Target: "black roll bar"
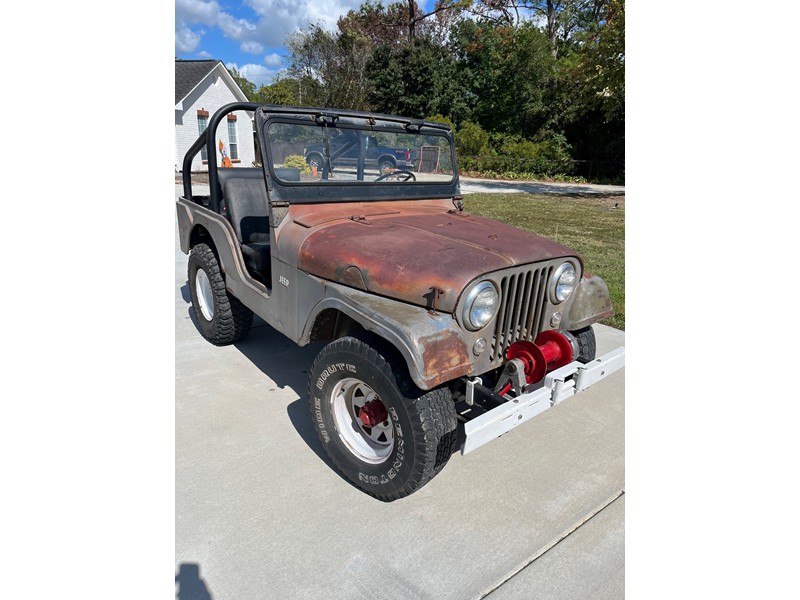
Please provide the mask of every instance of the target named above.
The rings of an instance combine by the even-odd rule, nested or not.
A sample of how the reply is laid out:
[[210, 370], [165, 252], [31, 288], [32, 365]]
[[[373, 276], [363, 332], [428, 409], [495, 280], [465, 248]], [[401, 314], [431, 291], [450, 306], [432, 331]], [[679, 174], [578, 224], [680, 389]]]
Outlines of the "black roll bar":
[[216, 133], [217, 128], [223, 117], [234, 111], [241, 110], [249, 112], [254, 112], [262, 105], [249, 102], [235, 102], [223, 106], [212, 115], [206, 128], [188, 150], [183, 161], [183, 181], [184, 195], [188, 201], [192, 201], [191, 164], [194, 157], [205, 144], [207, 150], [211, 208], [216, 212], [220, 212], [221, 190], [219, 185], [218, 168], [215, 141], [215, 137], [208, 132]]

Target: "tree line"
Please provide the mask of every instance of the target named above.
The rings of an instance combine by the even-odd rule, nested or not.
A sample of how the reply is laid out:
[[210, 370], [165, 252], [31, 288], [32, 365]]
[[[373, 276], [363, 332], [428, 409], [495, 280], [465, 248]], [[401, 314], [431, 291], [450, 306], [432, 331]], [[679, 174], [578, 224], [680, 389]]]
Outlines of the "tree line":
[[386, 5], [370, 0], [339, 18], [335, 32], [314, 24], [287, 37], [288, 69], [273, 84], [257, 87], [234, 70], [232, 74], [251, 102], [345, 108], [427, 118], [454, 126], [462, 171], [513, 177], [534, 176], [567, 177], [581, 175], [595, 179], [621, 180], [624, 173], [624, 0], [437, 0], [431, 9], [422, 11], [415, 0], [403, 0]]

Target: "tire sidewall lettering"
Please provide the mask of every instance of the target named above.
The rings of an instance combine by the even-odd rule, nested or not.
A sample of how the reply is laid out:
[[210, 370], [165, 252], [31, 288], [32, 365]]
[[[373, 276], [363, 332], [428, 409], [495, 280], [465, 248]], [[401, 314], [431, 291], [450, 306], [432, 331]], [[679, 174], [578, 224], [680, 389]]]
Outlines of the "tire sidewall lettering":
[[321, 391], [322, 390], [326, 380], [331, 376], [338, 372], [345, 372], [355, 374], [359, 373], [354, 365], [347, 363], [337, 363], [333, 364], [329, 364], [322, 372], [317, 379], [316, 384], [317, 389]]

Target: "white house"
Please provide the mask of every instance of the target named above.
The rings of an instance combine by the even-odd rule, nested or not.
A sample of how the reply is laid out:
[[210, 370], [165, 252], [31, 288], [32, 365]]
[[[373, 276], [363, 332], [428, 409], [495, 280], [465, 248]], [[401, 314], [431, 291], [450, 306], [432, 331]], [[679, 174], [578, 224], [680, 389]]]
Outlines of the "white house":
[[[223, 105], [237, 101], [248, 101], [221, 61], [217, 60], [175, 60], [175, 170], [181, 172], [185, 153], [205, 128], [214, 112]], [[255, 151], [252, 130], [252, 114], [237, 110], [220, 123], [215, 136], [215, 147], [217, 151], [217, 163], [221, 164], [221, 155], [218, 149], [219, 140], [223, 142], [225, 151], [235, 167], [251, 167], [255, 157]], [[201, 154], [196, 155], [192, 163], [192, 171], [207, 171], [207, 159], [205, 148]]]

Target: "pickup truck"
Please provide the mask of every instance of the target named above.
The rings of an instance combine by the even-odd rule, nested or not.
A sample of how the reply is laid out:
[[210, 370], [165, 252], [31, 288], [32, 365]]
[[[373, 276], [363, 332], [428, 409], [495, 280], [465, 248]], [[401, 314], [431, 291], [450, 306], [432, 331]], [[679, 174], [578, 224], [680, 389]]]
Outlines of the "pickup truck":
[[[413, 118], [346, 110], [235, 103], [222, 107], [183, 158], [183, 195], [176, 202], [180, 249], [189, 256], [187, 276], [192, 318], [201, 336], [214, 345], [234, 344], [248, 335], [255, 315], [299, 345], [326, 342], [309, 369], [307, 400], [311, 422], [332, 463], [358, 489], [385, 502], [413, 494], [438, 474], [458, 448], [466, 455], [623, 367], [624, 347], [597, 358], [593, 324], [613, 314], [607, 286], [600, 277], [589, 273], [575, 250], [507, 224], [466, 213], [462, 202], [453, 134], [448, 126]], [[261, 168], [218, 168], [214, 133], [236, 109], [253, 112], [261, 153]], [[331, 177], [308, 175], [285, 163], [284, 147], [301, 142], [337, 162], [340, 139], [355, 146], [355, 171]], [[410, 172], [392, 155], [396, 170], [385, 172], [365, 168], [373, 161], [381, 165], [376, 136], [383, 136], [406, 148], [440, 147], [445, 158], [435, 173]], [[208, 195], [194, 193], [191, 177], [192, 158], [204, 147], [208, 154]]]
[[[400, 148], [381, 145], [378, 135], [365, 135], [363, 144], [364, 160], [364, 167], [377, 169], [381, 173], [386, 173], [396, 169], [414, 171], [416, 158], [416, 150], [411, 148]], [[350, 130], [334, 130], [329, 131], [329, 141], [328, 145], [331, 171], [334, 167], [357, 167], [359, 160], [359, 140], [354, 131]], [[325, 166], [325, 143], [320, 143], [305, 145], [304, 156], [308, 165], [322, 173]]]

